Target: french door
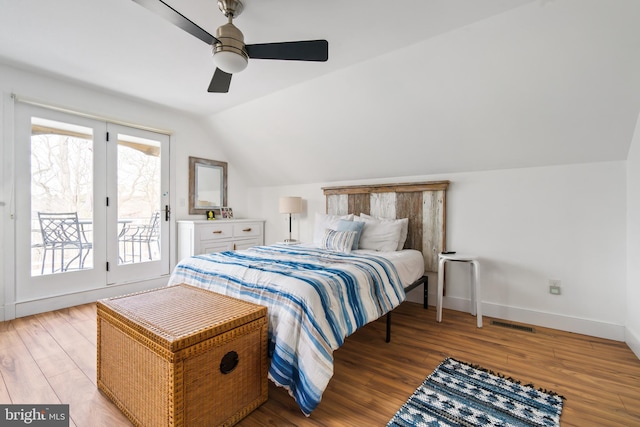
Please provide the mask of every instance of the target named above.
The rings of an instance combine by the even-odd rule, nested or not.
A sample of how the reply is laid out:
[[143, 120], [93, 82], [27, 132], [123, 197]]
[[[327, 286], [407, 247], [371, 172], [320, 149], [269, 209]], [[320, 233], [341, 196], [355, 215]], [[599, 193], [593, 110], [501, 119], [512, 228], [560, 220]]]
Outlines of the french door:
[[169, 273], [169, 136], [18, 102], [15, 107], [16, 209], [16, 300], [23, 301], [95, 289], [112, 284], [155, 278]]

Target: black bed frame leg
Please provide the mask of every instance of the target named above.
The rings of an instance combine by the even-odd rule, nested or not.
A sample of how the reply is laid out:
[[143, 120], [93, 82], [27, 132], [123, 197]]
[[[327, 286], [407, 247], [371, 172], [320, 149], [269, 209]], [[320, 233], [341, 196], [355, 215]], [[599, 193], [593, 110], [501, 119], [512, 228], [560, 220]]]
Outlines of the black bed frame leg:
[[428, 276], [425, 275], [424, 277], [423, 296], [423, 307], [424, 309], [428, 309]]
[[388, 343], [390, 342], [391, 338], [391, 312], [389, 312], [388, 314], [387, 312], [386, 325], [386, 337], [385, 342]]

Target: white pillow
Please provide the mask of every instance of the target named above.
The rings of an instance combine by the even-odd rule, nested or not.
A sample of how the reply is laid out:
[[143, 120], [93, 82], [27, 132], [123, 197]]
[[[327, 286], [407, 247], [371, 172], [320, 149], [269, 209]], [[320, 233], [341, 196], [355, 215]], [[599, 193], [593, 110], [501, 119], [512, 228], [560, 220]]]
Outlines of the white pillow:
[[324, 249], [345, 253], [351, 253], [353, 243], [357, 233], [356, 231], [338, 231], [330, 229], [326, 229], [322, 240], [321, 247]]
[[359, 249], [366, 249], [384, 252], [392, 252], [397, 250], [399, 243], [402, 227], [401, 222], [383, 221], [361, 217], [360, 221], [366, 222], [360, 238]]
[[321, 247], [322, 241], [326, 229], [331, 229], [336, 230], [338, 223], [341, 219], [350, 221], [353, 220], [353, 214], [338, 216], [340, 215], [332, 215], [328, 214], [316, 213], [315, 216], [314, 230], [313, 241], [314, 245]]
[[375, 217], [362, 213], [361, 212], [360, 216], [363, 220], [367, 220], [366, 219], [374, 221], [391, 222], [400, 223], [402, 227], [397, 246], [395, 250], [402, 250], [406, 241], [408, 234], [408, 218], [396, 219], [388, 219]]

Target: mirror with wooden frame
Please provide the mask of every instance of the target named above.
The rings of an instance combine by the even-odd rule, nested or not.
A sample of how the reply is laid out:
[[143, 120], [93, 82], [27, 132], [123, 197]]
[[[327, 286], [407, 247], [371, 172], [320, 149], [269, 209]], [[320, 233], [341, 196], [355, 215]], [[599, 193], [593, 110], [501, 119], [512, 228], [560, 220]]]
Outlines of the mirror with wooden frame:
[[209, 211], [213, 210], [217, 210], [227, 205], [227, 162], [199, 158], [189, 156], [189, 214], [205, 214]]

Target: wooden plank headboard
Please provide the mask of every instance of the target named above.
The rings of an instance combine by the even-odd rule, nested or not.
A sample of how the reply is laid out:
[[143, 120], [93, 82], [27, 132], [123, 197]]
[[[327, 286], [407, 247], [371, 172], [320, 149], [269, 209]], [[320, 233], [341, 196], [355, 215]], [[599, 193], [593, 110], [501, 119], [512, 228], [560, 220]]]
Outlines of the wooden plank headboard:
[[364, 213], [373, 216], [392, 219], [409, 218], [409, 228], [407, 240], [404, 247], [408, 249], [415, 249], [422, 252], [425, 260], [425, 272], [438, 272], [438, 254], [445, 250], [446, 226], [446, 192], [450, 181], [433, 181], [431, 182], [369, 185], [326, 187], [322, 188], [326, 198], [326, 213], [335, 215], [358, 214]]

